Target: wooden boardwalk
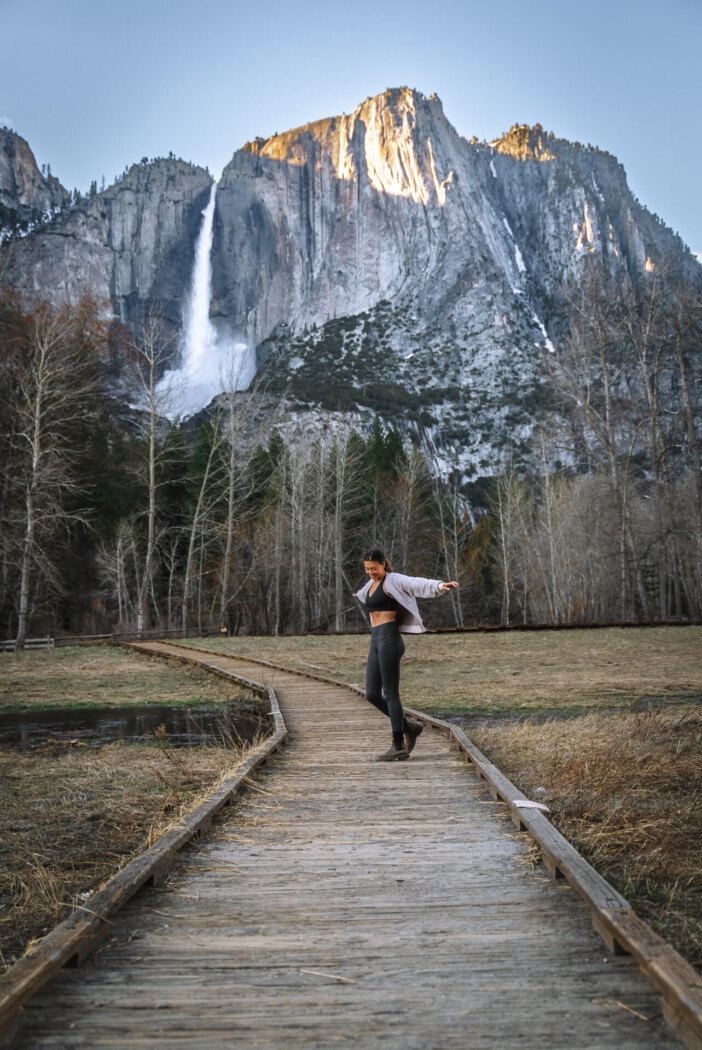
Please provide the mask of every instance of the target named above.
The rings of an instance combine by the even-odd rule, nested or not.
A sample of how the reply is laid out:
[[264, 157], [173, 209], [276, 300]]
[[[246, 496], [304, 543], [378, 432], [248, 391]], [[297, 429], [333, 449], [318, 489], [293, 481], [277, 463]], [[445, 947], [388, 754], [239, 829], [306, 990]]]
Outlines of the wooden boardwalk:
[[448, 740], [427, 727], [408, 763], [376, 764], [368, 759], [389, 745], [388, 721], [352, 691], [215, 654], [201, 659], [274, 686], [290, 732], [286, 748], [257, 775], [253, 788], [215, 826], [206, 840], [183, 851], [167, 888], [142, 892], [120, 912], [107, 946], [76, 969], [64, 971], [28, 1004], [11, 1050], [40, 1048], [145, 1050], [354, 1046], [360, 1050], [508, 1050], [522, 1048], [563, 1050], [665, 1048], [682, 1046], [662, 1019], [661, 1002], [629, 957], [611, 955], [592, 927], [590, 915], [571, 890], [528, 863], [529, 845]]

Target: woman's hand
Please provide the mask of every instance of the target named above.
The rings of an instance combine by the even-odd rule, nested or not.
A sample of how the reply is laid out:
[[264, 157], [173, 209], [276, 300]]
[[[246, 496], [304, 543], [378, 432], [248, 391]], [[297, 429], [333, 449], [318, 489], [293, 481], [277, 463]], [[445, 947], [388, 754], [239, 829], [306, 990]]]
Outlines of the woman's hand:
[[443, 590], [446, 591], [456, 589], [459, 587], [459, 583], [456, 581], [450, 581], [452, 582], [447, 582], [443, 584]]

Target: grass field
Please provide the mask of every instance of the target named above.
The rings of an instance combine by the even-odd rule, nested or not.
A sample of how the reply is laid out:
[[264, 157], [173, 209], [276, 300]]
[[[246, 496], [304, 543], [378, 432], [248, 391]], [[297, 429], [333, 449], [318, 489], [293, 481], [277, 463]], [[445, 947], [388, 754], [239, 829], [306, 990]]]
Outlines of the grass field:
[[[553, 822], [652, 925], [698, 967], [702, 962], [702, 627], [541, 631], [537, 632], [441, 634], [409, 637], [402, 665], [402, 696], [407, 705], [463, 721], [474, 743], [528, 795], [549, 805]], [[219, 639], [191, 644], [274, 661], [361, 685], [368, 636], [301, 637]]]
[[239, 698], [240, 690], [197, 669], [148, 658], [126, 649], [104, 646], [90, 646], [25, 652], [0, 655], [0, 711], [148, 704], [188, 705], [225, 703]]
[[[663, 935], [699, 967], [702, 958], [702, 627], [483, 634], [477, 633], [410, 636], [402, 668], [402, 698], [411, 706], [467, 721], [472, 739], [529, 796], [547, 801], [554, 823]], [[66, 915], [70, 901], [80, 899], [156, 835], [236, 760], [229, 749], [204, 747], [177, 753], [166, 744], [145, 746], [108, 745], [97, 751], [66, 749], [41, 756], [0, 752], [0, 960], [8, 964], [28, 940]], [[0, 656], [0, 710], [142, 703], [193, 704], [231, 701], [242, 694], [202, 673], [112, 648], [73, 649]], [[191, 644], [237, 655], [258, 657], [361, 685], [369, 636], [365, 635], [191, 640]]]
[[[205, 744], [187, 749], [174, 749], [165, 738], [134, 744], [118, 742], [95, 748], [64, 743], [47, 746], [37, 753], [0, 750], [0, 967], [10, 965], [31, 941], [68, 916], [75, 902], [85, 906], [96, 887], [154, 840], [242, 759], [238, 746]], [[264, 705], [250, 694], [202, 672], [103, 646], [0, 656], [0, 710], [35, 710], [42, 708], [151, 704], [186, 705], [238, 703], [249, 710], [260, 711]]]
[[[402, 693], [405, 704], [439, 713], [478, 712], [488, 713], [560, 709], [571, 710], [628, 706], [643, 696], [702, 696], [702, 627], [638, 628], [545, 632], [429, 634], [405, 637], [407, 651], [402, 663]], [[345, 682], [362, 685], [368, 642], [368, 635], [337, 636], [243, 637], [190, 641], [206, 648], [281, 662], [297, 669], [322, 673]]]

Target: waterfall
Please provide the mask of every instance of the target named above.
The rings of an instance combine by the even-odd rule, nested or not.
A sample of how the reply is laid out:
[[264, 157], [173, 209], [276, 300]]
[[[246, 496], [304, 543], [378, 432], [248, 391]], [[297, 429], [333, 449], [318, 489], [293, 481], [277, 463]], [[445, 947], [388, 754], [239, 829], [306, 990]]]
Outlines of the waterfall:
[[203, 220], [196, 244], [195, 257], [190, 294], [186, 310], [183, 338], [183, 362], [189, 373], [196, 377], [216, 348], [217, 340], [216, 333], [209, 317], [211, 290], [211, 251], [213, 236], [213, 224], [217, 183], [213, 181], [208, 202], [202, 213]]
[[187, 416], [206, 406], [216, 394], [233, 386], [239, 390], [248, 389], [255, 375], [256, 369], [255, 350], [244, 341], [217, 331], [210, 319], [210, 309], [212, 270], [211, 255], [217, 184], [216, 180], [212, 185], [208, 202], [202, 213], [202, 223], [196, 244], [195, 257], [190, 289], [184, 316], [180, 367], [167, 378], [171, 388], [177, 391], [175, 399], [178, 413]]

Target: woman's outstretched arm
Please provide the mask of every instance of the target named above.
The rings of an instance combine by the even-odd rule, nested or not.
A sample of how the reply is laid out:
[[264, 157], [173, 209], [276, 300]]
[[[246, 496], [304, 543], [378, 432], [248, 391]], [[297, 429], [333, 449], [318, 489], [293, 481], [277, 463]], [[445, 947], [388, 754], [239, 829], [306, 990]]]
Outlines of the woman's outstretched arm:
[[394, 581], [400, 590], [415, 597], [429, 598], [437, 596], [449, 590], [455, 589], [460, 585], [455, 581], [447, 582], [420, 577], [412, 577], [397, 573], [393, 573]]

